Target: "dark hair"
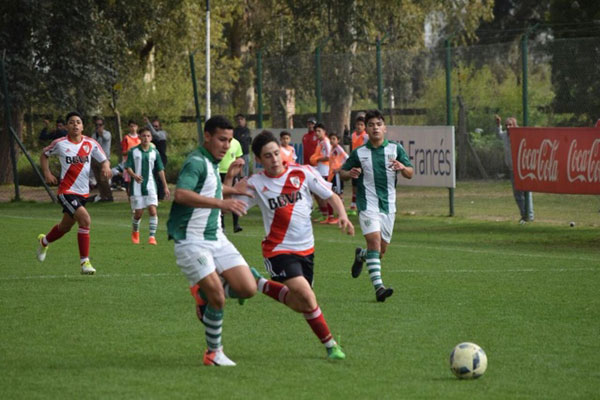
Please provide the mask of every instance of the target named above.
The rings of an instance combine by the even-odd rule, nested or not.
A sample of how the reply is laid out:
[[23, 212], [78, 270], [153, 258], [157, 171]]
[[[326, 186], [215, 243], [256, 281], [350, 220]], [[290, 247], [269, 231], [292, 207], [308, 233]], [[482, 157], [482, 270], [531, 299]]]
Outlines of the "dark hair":
[[260, 158], [261, 151], [264, 146], [271, 142], [275, 142], [279, 146], [279, 142], [273, 133], [267, 130], [264, 130], [254, 137], [251, 145], [252, 151], [255, 155], [255, 156]]
[[128, 126], [129, 125], [133, 124], [138, 125], [134, 120], [130, 119], [128, 122]]
[[217, 129], [222, 129], [233, 130], [234, 128], [229, 120], [225, 117], [221, 115], [217, 115], [210, 118], [205, 122], [204, 131], [212, 135], [215, 134]]
[[368, 123], [369, 120], [375, 118], [380, 119], [385, 122], [384, 116], [383, 115], [379, 110], [375, 109], [374, 110], [370, 110], [366, 112], [365, 117], [364, 116], [365, 123]]
[[327, 131], [323, 123], [317, 123], [314, 127], [313, 129], [316, 131], [317, 128], [320, 128], [327, 132]]
[[[81, 114], [76, 111], [70, 111], [66, 116], [66, 121], [69, 121], [70, 118], [74, 116], [75, 116], [79, 117], [82, 121], [83, 123], [83, 118]], [[58, 121], [57, 122], [58, 124]]]
[[233, 117], [235, 118], [242, 117], [242, 118], [246, 119], [245, 115], [244, 115], [240, 113], [237, 114]]
[[138, 130], [138, 134], [140, 134], [146, 131], [149, 132], [150, 132], [150, 129], [147, 127], [146, 126], [142, 127], [142, 128]]
[[65, 120], [61, 118], [58, 118], [56, 121], [57, 124], [62, 123], [63, 125], [65, 124]]
[[290, 132], [286, 131], [281, 131], [280, 134], [280, 138], [282, 138], [284, 136], [288, 136], [292, 137], [291, 136]]
[[355, 119], [355, 123], [360, 122], [361, 122], [365, 123], [365, 119], [364, 116], [361, 115], [359, 116]]
[[328, 137], [330, 138], [332, 137], [336, 137], [339, 141], [339, 136], [336, 132], [332, 132], [328, 134]]

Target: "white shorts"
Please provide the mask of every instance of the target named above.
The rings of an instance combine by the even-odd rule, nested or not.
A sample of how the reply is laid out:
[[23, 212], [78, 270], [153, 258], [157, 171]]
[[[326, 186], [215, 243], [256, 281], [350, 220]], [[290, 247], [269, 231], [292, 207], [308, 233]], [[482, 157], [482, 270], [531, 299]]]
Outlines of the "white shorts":
[[132, 210], [140, 209], [144, 209], [151, 205], [158, 206], [158, 199], [156, 194], [151, 195], [143, 196], [130, 196], [130, 203]]
[[395, 213], [388, 213], [390, 214], [370, 211], [361, 211], [359, 214], [359, 222], [363, 235], [375, 232], [380, 232], [382, 240], [390, 244], [392, 237], [395, 219]]
[[174, 250], [177, 264], [192, 286], [196, 284], [214, 271], [219, 274], [231, 268], [239, 266], [248, 266], [247, 262], [231, 242], [226, 239], [217, 241], [180, 241], [175, 243]]

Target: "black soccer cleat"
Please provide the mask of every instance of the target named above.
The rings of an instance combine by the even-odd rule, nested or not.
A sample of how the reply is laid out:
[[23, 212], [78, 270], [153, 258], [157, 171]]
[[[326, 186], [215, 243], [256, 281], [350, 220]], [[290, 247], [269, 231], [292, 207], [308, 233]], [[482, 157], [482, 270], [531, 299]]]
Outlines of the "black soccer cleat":
[[363, 262], [362, 258], [359, 253], [363, 252], [361, 248], [356, 248], [355, 253], [355, 258], [354, 262], [352, 266], [351, 273], [353, 278], [357, 278], [361, 273], [363, 268]]
[[385, 302], [386, 298], [392, 296], [393, 292], [394, 292], [393, 288], [387, 288], [383, 286], [380, 286], [376, 291], [376, 298], [378, 302]]

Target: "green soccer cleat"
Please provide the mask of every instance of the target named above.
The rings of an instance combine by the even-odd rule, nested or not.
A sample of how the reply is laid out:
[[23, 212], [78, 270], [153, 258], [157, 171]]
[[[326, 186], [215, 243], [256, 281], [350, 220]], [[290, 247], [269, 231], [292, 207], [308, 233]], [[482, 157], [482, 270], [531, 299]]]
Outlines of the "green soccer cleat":
[[328, 348], [327, 349], [327, 356], [328, 360], [334, 360], [332, 361], [339, 360], [343, 360], [347, 357], [346, 356], [341, 347], [338, 343], [332, 347]]
[[257, 281], [261, 279], [261, 278], [265, 279], [264, 278], [254, 267], [250, 267], [250, 270], [253, 276]]
[[39, 262], [43, 262], [45, 260], [47, 252], [49, 246], [43, 246], [42, 241], [42, 239], [46, 236], [43, 234], [39, 234], [37, 238], [38, 240], [37, 258]]
[[350, 216], [357, 216], [357, 211], [355, 209], [351, 209], [347, 211], [347, 215]]

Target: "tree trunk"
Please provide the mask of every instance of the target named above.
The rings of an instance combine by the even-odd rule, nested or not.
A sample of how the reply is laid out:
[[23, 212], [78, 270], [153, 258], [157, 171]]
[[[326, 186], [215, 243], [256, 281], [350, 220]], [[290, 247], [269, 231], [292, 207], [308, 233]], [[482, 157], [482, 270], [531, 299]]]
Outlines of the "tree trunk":
[[[12, 134], [9, 130], [9, 127], [3, 117], [2, 122], [2, 135], [0, 135], [0, 184], [13, 183], [14, 179], [12, 162], [10, 148], [11, 150], [11, 140]], [[19, 108], [12, 106], [11, 125], [21, 140], [22, 136], [22, 129], [23, 125], [24, 111]], [[12, 140], [12, 144], [17, 161], [20, 154], [19, 148], [16, 141]]]

